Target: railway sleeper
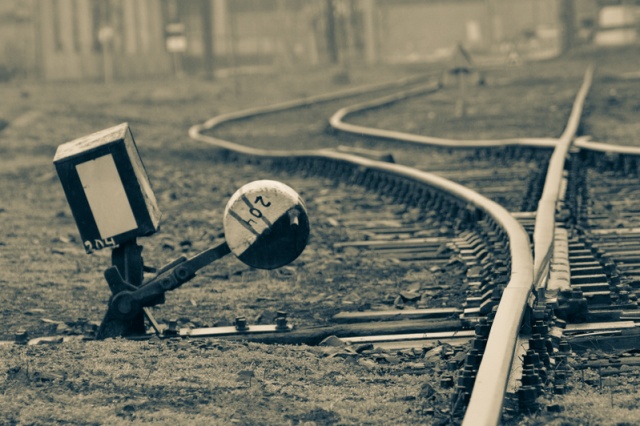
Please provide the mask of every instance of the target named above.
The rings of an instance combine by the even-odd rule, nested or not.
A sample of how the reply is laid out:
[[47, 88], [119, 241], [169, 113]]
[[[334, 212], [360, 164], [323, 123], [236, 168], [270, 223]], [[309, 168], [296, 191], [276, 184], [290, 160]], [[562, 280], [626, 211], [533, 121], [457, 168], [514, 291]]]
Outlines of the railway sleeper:
[[593, 266], [589, 266], [571, 267], [571, 274], [575, 276], [583, 276], [587, 275], [600, 274], [598, 275], [604, 274], [604, 270], [602, 266], [597, 262], [593, 262], [596, 264]]
[[[570, 281], [572, 286], [596, 285], [605, 285], [608, 289], [609, 281], [606, 275], [602, 274], [589, 274], [577, 273], [579, 272], [571, 268], [571, 272]], [[586, 268], [582, 268], [583, 272]]]
[[[633, 247], [626, 247], [615, 249], [611, 248], [606, 250], [601, 248], [598, 252], [601, 256], [606, 256], [618, 258], [622, 259], [640, 259], [640, 246]], [[636, 261], [640, 261], [640, 260], [636, 260]]]
[[585, 283], [581, 284], [571, 283], [571, 288], [582, 291], [585, 297], [590, 293], [606, 291], [610, 291], [610, 287], [609, 283], [605, 281], [606, 282]]

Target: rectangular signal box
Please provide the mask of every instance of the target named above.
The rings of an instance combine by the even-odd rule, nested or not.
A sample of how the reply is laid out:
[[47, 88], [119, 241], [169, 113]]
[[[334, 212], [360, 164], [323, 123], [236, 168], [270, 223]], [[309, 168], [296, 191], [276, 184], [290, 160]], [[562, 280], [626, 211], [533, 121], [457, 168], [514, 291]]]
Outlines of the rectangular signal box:
[[151, 235], [159, 229], [160, 213], [148, 177], [127, 122], [118, 125], [72, 141], [59, 146], [54, 157], [55, 166], [87, 253], [107, 247], [112, 247], [140, 236]]

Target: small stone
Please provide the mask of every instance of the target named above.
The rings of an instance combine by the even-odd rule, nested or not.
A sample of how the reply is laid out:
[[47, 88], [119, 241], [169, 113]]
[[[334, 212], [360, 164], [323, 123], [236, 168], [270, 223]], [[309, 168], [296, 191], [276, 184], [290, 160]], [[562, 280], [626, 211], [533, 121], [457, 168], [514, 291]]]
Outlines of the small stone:
[[364, 351], [368, 351], [373, 350], [373, 344], [371, 343], [363, 343], [365, 344], [360, 344], [355, 346], [354, 349], [356, 353], [361, 353]]
[[562, 405], [555, 403], [556, 404], [551, 404], [547, 406], [547, 411], [553, 413], [559, 413], [563, 411], [564, 411], [564, 407]]
[[394, 307], [397, 309], [404, 309], [405, 305], [404, 306], [404, 301], [402, 297], [403, 296], [398, 295], [394, 300]]
[[414, 370], [421, 370], [425, 368], [425, 363], [415, 362], [409, 362], [404, 364], [407, 368]]
[[344, 348], [346, 349], [336, 351], [335, 353], [329, 355], [330, 358], [336, 358], [351, 359], [355, 358], [359, 356], [357, 353], [349, 348]]
[[442, 359], [443, 347], [444, 346], [437, 346], [427, 351], [424, 356], [425, 361], [438, 361]]
[[401, 363], [401, 359], [397, 356], [384, 354], [383, 356], [382, 356], [385, 361], [392, 365], [400, 364]]
[[326, 338], [319, 343], [319, 346], [332, 347], [344, 347], [348, 344], [334, 335], [331, 335]]
[[423, 383], [421, 387], [421, 389], [419, 393], [419, 397], [426, 399], [428, 399], [432, 397], [436, 393], [435, 390], [431, 384], [427, 383]]
[[403, 291], [399, 293], [401, 294], [400, 295], [405, 302], [411, 302], [420, 299], [421, 295], [420, 293], [411, 291]]
[[361, 359], [358, 359], [357, 363], [362, 366], [370, 369], [374, 369], [378, 367], [378, 365], [373, 361], [369, 359], [363, 358], [359, 358]]

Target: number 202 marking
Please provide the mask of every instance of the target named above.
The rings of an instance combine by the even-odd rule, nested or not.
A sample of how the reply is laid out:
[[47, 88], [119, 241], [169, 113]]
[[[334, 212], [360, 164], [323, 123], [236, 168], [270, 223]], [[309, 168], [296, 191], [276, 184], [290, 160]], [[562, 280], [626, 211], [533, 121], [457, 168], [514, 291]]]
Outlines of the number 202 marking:
[[[254, 204], [258, 204], [258, 203], [267, 208], [271, 206], [271, 202], [267, 201], [266, 202], [262, 196], [257, 196], [254, 202]], [[249, 208], [249, 213], [256, 218], [262, 218], [263, 216], [262, 212], [258, 208], [252, 207]], [[254, 223], [256, 222], [254, 221], [250, 217], [250, 219], [244, 221], [249, 225], [251, 225], [252, 221]]]
[[258, 202], [263, 205], [261, 206], [268, 207], [271, 205], [271, 204], [272, 203], [267, 201], [265, 204], [265, 201], [262, 196], [259, 196], [255, 198], [254, 204], [257, 204]]

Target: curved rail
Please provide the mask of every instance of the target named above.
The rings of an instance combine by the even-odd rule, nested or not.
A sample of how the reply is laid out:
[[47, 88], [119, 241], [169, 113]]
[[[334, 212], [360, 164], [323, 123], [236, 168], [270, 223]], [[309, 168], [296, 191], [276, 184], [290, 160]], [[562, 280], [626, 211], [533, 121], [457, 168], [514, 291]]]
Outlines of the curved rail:
[[[391, 174], [425, 184], [437, 190], [451, 195], [459, 200], [472, 205], [484, 211], [507, 233], [511, 250], [512, 262], [512, 272], [511, 281], [523, 282], [532, 278], [533, 262], [529, 248], [529, 239], [527, 233], [517, 220], [503, 207], [493, 201], [470, 189], [442, 177], [405, 166], [367, 159], [360, 156], [337, 152], [329, 149], [309, 150], [269, 150], [252, 148], [236, 143], [202, 134], [206, 130], [211, 130], [217, 126], [229, 121], [310, 104], [309, 99], [293, 101], [278, 105], [252, 109], [239, 112], [215, 117], [200, 125], [194, 125], [189, 130], [189, 135], [192, 139], [206, 143], [213, 146], [245, 155], [287, 159], [295, 158], [302, 159], [326, 159], [350, 164], [357, 167], [362, 172], [370, 170]], [[523, 276], [528, 277], [524, 281]]]
[[630, 155], [640, 155], [640, 147], [618, 145], [614, 145], [600, 142], [595, 142], [590, 140], [591, 136], [583, 136], [575, 139], [574, 146], [578, 148], [593, 151], [605, 153], [615, 154]]
[[527, 302], [532, 289], [532, 283], [536, 284], [546, 276], [542, 273], [548, 270], [548, 264], [551, 256], [555, 224], [555, 208], [558, 197], [566, 155], [576, 132], [586, 96], [592, 81], [593, 67], [588, 68], [581, 87], [575, 99], [569, 121], [562, 135], [558, 141], [549, 165], [543, 193], [536, 216], [534, 235], [534, 262], [535, 281], [519, 286], [508, 285], [504, 292], [496, 313], [487, 344], [477, 375], [470, 401], [462, 425], [494, 425], [499, 423], [504, 398], [518, 334]]
[[[432, 80], [438, 74], [434, 72], [429, 74], [409, 77], [389, 82], [372, 84], [359, 86], [353, 88], [307, 97], [294, 99], [264, 106], [255, 107], [216, 116], [208, 120], [198, 127], [205, 129], [211, 129], [223, 123], [287, 110], [349, 97], [386, 89], [394, 87], [399, 87], [413, 84], [428, 80]], [[227, 148], [223, 142], [220, 147], [225, 149], [236, 150], [240, 149], [244, 146], [236, 144], [234, 148], [231, 147]], [[189, 133], [191, 136], [191, 131], [199, 125], [190, 127]]]
[[[408, 135], [411, 142], [452, 147], [471, 147], [517, 145], [545, 147], [556, 147], [547, 175], [548, 179], [543, 194], [544, 201], [538, 211], [540, 225], [536, 226], [537, 234], [536, 255], [537, 263], [533, 263], [528, 236], [522, 227], [504, 208], [469, 189], [432, 174], [399, 165], [385, 163], [328, 150], [300, 151], [272, 151], [256, 149], [202, 134], [202, 130], [210, 130], [225, 122], [311, 104], [309, 99], [289, 102], [263, 108], [256, 108], [212, 118], [203, 124], [193, 126], [188, 132], [192, 138], [217, 147], [243, 154], [274, 158], [278, 157], [321, 158], [344, 162], [369, 170], [390, 173], [423, 183], [473, 205], [486, 212], [508, 235], [512, 260], [510, 281], [505, 289], [492, 328], [463, 424], [498, 424], [514, 353], [515, 345], [528, 298], [550, 258], [549, 253], [554, 238], [543, 231], [554, 230], [555, 205], [559, 191], [564, 161], [577, 128], [582, 109], [591, 82], [593, 71], [590, 67], [577, 95], [567, 127], [559, 139], [543, 138], [522, 138], [484, 141], [461, 141]], [[366, 104], [380, 106], [393, 102], [405, 97], [436, 90], [439, 84], [432, 83], [397, 94], [342, 109], [331, 118], [332, 125], [341, 130], [377, 137], [406, 140], [404, 133], [340, 124], [343, 117]], [[551, 218], [550, 225], [545, 223]]]
[[368, 127], [347, 123], [344, 120], [348, 115], [365, 110], [386, 105], [415, 96], [432, 92], [440, 88], [440, 83], [427, 85], [369, 101], [363, 102], [342, 108], [333, 114], [329, 121], [334, 129], [348, 133], [416, 144], [456, 148], [472, 148], [506, 146], [536, 146], [540, 148], [554, 148], [557, 142], [557, 138], [518, 138], [475, 140], [451, 139], [426, 136], [402, 132]]
[[[491, 359], [492, 366], [496, 364], [501, 367], [487, 373], [487, 363], [483, 362], [484, 372], [478, 378], [482, 388], [490, 382], [490, 388], [499, 390], [500, 405], [491, 415], [497, 423], [513, 354], [513, 349], [523, 315], [527, 298], [531, 291], [533, 279], [533, 262], [528, 235], [522, 226], [504, 207], [466, 187], [435, 175], [404, 166], [371, 160], [356, 156], [327, 150], [303, 151], [271, 151], [251, 148], [232, 142], [201, 134], [205, 130], [210, 130], [224, 122], [282, 109], [282, 104], [278, 107], [267, 107], [263, 110], [257, 109], [212, 118], [202, 125], [195, 125], [189, 129], [190, 138], [221, 148], [248, 155], [290, 158], [322, 158], [351, 163], [357, 167], [387, 173], [391, 173], [422, 183], [449, 194], [484, 211], [505, 232], [508, 239], [511, 258], [511, 274], [509, 282], [503, 293], [503, 298], [512, 302], [507, 304], [501, 304], [495, 320], [500, 326], [495, 325], [489, 337], [490, 344], [483, 359]], [[287, 103], [292, 107], [303, 104], [302, 101]], [[474, 420], [473, 424], [490, 424], [486, 422], [478, 423]], [[508, 336], [500, 343], [501, 336]]]
[[565, 161], [569, 150], [577, 131], [585, 100], [593, 79], [594, 66], [590, 66], [587, 70], [581, 87], [575, 99], [567, 126], [558, 141], [550, 160], [543, 190], [538, 206], [534, 231], [534, 257], [535, 285], [537, 289], [544, 287], [549, 268], [549, 264], [553, 248], [553, 239], [555, 231], [555, 212], [560, 192]]

